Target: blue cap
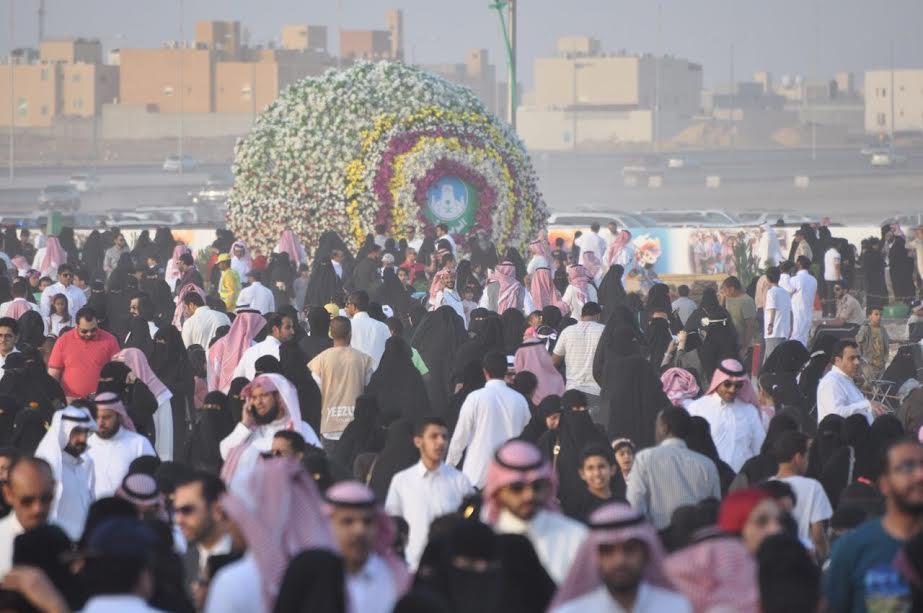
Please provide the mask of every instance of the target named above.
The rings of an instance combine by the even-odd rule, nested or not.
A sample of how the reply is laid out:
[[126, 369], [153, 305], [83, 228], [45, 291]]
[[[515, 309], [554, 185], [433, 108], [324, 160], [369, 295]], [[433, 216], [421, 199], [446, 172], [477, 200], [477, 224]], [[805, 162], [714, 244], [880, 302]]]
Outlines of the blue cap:
[[91, 557], [102, 557], [135, 558], [145, 559], [151, 556], [154, 547], [157, 543], [158, 537], [152, 529], [140, 520], [127, 517], [113, 517], [102, 522], [92, 530], [87, 543], [87, 555]]

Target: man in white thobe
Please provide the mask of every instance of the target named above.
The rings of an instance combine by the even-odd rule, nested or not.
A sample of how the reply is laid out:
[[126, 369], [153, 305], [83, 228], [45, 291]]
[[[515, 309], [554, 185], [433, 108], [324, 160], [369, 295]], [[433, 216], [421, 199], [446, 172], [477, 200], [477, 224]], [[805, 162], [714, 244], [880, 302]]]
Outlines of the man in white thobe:
[[87, 453], [93, 462], [95, 489], [94, 494], [96, 499], [112, 496], [120, 486], [132, 461], [141, 456], [156, 456], [153, 446], [146, 437], [137, 433], [124, 405], [115, 393], [105, 392], [96, 396], [95, 401], [97, 405], [97, 430], [89, 437]]
[[495, 351], [484, 356], [482, 365], [487, 382], [482, 389], [471, 392], [465, 400], [460, 410], [459, 417], [450, 445], [446, 462], [454, 466], [460, 463], [463, 453], [467, 450], [462, 471], [475, 487], [483, 488], [487, 477], [488, 467], [496, 450], [506, 441], [520, 435], [531, 418], [527, 401], [521, 394], [508, 387], [505, 381], [507, 366], [506, 356]]
[[193, 345], [198, 345], [207, 350], [211, 341], [219, 327], [230, 326], [231, 322], [226, 314], [216, 311], [205, 305], [204, 298], [195, 292], [188, 292], [183, 299], [183, 307], [186, 318], [182, 327], [182, 336], [184, 344], [187, 348]]
[[359, 290], [354, 292], [350, 295], [345, 309], [351, 320], [351, 346], [355, 349], [364, 353], [372, 358], [373, 370], [378, 368], [379, 362], [384, 351], [387, 340], [390, 336], [390, 331], [387, 325], [370, 317], [367, 311], [370, 300], [367, 292]]
[[244, 377], [252, 381], [256, 375], [256, 362], [259, 358], [267, 355], [280, 359], [280, 345], [294, 337], [294, 324], [290, 318], [273, 312], [267, 319], [265, 325], [269, 332], [264, 340], [249, 347], [243, 354], [233, 374], [233, 378]]
[[49, 427], [33, 455], [48, 462], [52, 469], [56, 482], [55, 498], [52, 506], [51, 519], [62, 528], [73, 541], [77, 541], [83, 532], [88, 510], [95, 497], [95, 477], [93, 461], [86, 452], [90, 432], [96, 430], [96, 425], [88, 409], [83, 407], [69, 406], [55, 412]]
[[54, 297], [58, 294], [63, 294], [67, 297], [68, 303], [68, 308], [71, 318], [74, 318], [79, 310], [87, 304], [87, 298], [83, 291], [73, 285], [74, 274], [72, 268], [66, 264], [62, 264], [58, 269], [57, 277], [59, 281], [49, 286], [42, 292], [40, 303], [40, 309], [43, 317], [50, 317], [52, 304]]
[[590, 251], [596, 254], [601, 260], [604, 259], [607, 249], [607, 241], [599, 234], [600, 230], [600, 225], [594, 222], [591, 226], [589, 232], [583, 233], [580, 237], [575, 240], [575, 244], [580, 250], [581, 254]]
[[819, 382], [817, 390], [817, 414], [818, 422], [831, 413], [845, 418], [855, 414], [861, 414], [871, 423], [876, 416], [887, 412], [887, 408], [879, 403], [867, 399], [854, 382], [861, 369], [861, 358], [857, 343], [847, 340], [841, 340], [833, 348], [833, 365], [829, 372]]
[[465, 475], [443, 461], [448, 441], [446, 424], [439, 418], [429, 418], [418, 426], [413, 441], [420, 453], [420, 462], [394, 475], [388, 490], [385, 509], [389, 515], [402, 517], [407, 521], [409, 528], [406, 556], [411, 569], [416, 569], [428, 540], [430, 523], [437, 518], [457, 510], [467, 495], [474, 492], [473, 486]]
[[530, 540], [540, 561], [551, 578], [558, 584], [565, 579], [577, 552], [587, 535], [587, 529], [583, 524], [549, 508], [554, 495], [552, 478], [554, 470], [536, 446], [522, 440], [511, 440], [498, 449], [488, 469], [483, 496], [482, 520], [501, 534], [521, 534]]
[[741, 364], [737, 360], [727, 359], [721, 362], [715, 371], [709, 388], [705, 395], [689, 405], [688, 411], [691, 416], [700, 416], [708, 421], [711, 434], [721, 460], [728, 464], [735, 472], [739, 472], [745, 461], [758, 454], [765, 438], [765, 432], [759, 411], [756, 405], [756, 396]]
[[280, 430], [292, 430], [298, 432], [308, 444], [321, 448], [322, 444], [311, 426], [302, 420], [296, 389], [284, 376], [276, 374], [264, 374], [258, 376], [242, 390], [241, 397], [245, 399], [241, 420], [232, 432], [219, 443], [219, 450], [222, 458], [225, 462], [222, 468], [222, 479], [231, 486], [244, 481], [263, 454], [271, 451], [273, 438]]
[[809, 272], [810, 264], [806, 257], [802, 256], [798, 258], [798, 273], [790, 280], [789, 284], [792, 289], [792, 330], [791, 339], [800, 341], [807, 349], [812, 327], [814, 304], [817, 288], [817, 281]]
[[262, 273], [259, 271], [251, 270], [247, 276], [249, 285], [241, 290], [238, 296], [237, 303], [238, 308], [245, 307], [255, 310], [264, 315], [275, 311], [275, 300], [272, 291], [261, 283]]

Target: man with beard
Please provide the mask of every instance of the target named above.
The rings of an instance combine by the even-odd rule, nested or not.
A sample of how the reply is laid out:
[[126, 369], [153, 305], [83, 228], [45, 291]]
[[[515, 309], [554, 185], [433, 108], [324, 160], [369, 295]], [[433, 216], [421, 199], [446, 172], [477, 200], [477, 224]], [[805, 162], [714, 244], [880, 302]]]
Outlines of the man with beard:
[[264, 374], [256, 377], [241, 391], [241, 397], [246, 399], [240, 421], [235, 428], [220, 444], [221, 456], [225, 461], [222, 471], [222, 477], [226, 483], [231, 484], [233, 480], [244, 480], [259, 460], [261, 453], [271, 451], [274, 434], [282, 430], [292, 430], [300, 433], [307, 443], [320, 448], [321, 443], [311, 426], [302, 420], [296, 388], [283, 376], [278, 374]]
[[51, 512], [51, 519], [62, 528], [73, 541], [79, 540], [83, 530], [89, 508], [94, 499], [94, 464], [87, 452], [89, 435], [97, 427], [88, 409], [81, 406], [69, 406], [55, 413], [50, 426], [35, 452], [35, 456], [48, 462], [53, 471], [56, 483], [55, 496]]
[[177, 269], [180, 273], [180, 278], [175, 287], [175, 294], [178, 295], [181, 289], [191, 284], [195, 285], [200, 288], [204, 288], [204, 281], [201, 275], [195, 266], [195, 262], [191, 254], [187, 252], [180, 255], [177, 264]]
[[233, 545], [225, 516], [219, 505], [219, 499], [226, 491], [224, 483], [216, 476], [205, 472], [196, 472], [176, 485], [173, 503], [175, 523], [180, 529], [189, 546], [183, 559], [186, 582], [192, 584], [191, 593], [197, 596], [196, 600], [204, 603], [204, 594], [196, 594], [202, 578], [206, 576], [207, 562], [209, 557], [231, 553]]
[[95, 497], [97, 499], [113, 495], [128, 472], [131, 462], [140, 456], [157, 456], [148, 438], [136, 433], [134, 425], [118, 395], [111, 392], [104, 392], [95, 396], [97, 408], [97, 431], [90, 436], [88, 443], [88, 455], [93, 460]]
[[897, 553], [909, 539], [923, 528], [923, 444], [914, 439], [906, 438], [892, 442], [883, 452], [883, 471], [878, 480], [878, 488], [885, 499], [885, 513], [881, 518], [869, 521], [836, 541], [833, 547], [829, 568], [825, 576], [824, 589], [830, 610], [857, 613], [882, 610], [910, 610], [910, 589], [892, 563]]
[[46, 524], [55, 496], [55, 479], [51, 469], [45, 460], [23, 456], [13, 462], [9, 469], [8, 480], [3, 486], [3, 495], [13, 510], [0, 522], [0, 577], [3, 577], [11, 570], [15, 537], [20, 534]]
[[554, 470], [536, 446], [521, 440], [511, 440], [499, 448], [487, 470], [486, 485], [483, 493], [484, 505], [481, 518], [500, 534], [521, 534], [530, 540], [540, 561], [553, 580], [559, 584], [564, 580], [577, 552], [588, 532], [581, 523], [566, 517], [552, 508], [556, 494], [553, 476]]
[[590, 515], [590, 535], [581, 546], [566, 581], [559, 590], [549, 610], [555, 613], [581, 613], [585, 611], [631, 611], [635, 613], [684, 613], [693, 611], [690, 603], [681, 595], [673, 591], [663, 572], [662, 565], [664, 553], [654, 528], [626, 504], [610, 503]]
[[405, 565], [391, 550], [395, 534], [394, 524], [388, 515], [379, 507], [374, 494], [367, 486], [355, 481], [345, 481], [332, 486], [325, 493], [329, 518], [334, 537], [345, 562], [347, 590], [353, 609], [365, 613], [389, 613], [398, 599], [407, 588], [410, 581]]

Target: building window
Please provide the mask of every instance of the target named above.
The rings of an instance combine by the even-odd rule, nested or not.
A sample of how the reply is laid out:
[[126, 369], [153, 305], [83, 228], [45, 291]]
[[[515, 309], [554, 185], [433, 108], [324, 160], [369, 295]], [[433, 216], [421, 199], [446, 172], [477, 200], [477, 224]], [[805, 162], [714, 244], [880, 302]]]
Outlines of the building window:
[[48, 68], [42, 68], [40, 74], [40, 79], [43, 81], [47, 81], [49, 75]]
[[19, 98], [17, 101], [17, 114], [21, 117], [26, 117], [28, 114], [28, 100], [25, 98]]
[[887, 97], [887, 90], [886, 88], [882, 88], [882, 97]]
[[886, 117], [884, 113], [878, 113], [877, 116], [877, 125], [882, 126], [886, 125]]

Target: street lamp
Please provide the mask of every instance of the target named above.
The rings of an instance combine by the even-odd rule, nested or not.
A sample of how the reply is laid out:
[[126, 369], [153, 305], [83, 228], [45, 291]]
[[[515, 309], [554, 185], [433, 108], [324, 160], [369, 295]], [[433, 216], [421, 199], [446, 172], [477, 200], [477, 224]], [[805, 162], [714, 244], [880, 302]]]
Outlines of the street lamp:
[[15, 176], [15, 111], [14, 76], [15, 72], [14, 65], [14, 0], [9, 0], [9, 17], [8, 21], [9, 31], [9, 42], [10, 46], [9, 57], [9, 101], [10, 109], [9, 142], [9, 181], [13, 183]]
[[[488, 5], [488, 8], [496, 10], [499, 18], [504, 37], [508, 66], [508, 107], [507, 111], [508, 121], [515, 132], [516, 129], [517, 85], [516, 48], [517, 44], [516, 37], [516, 0], [496, 0], [493, 4]], [[507, 17], [504, 16], [504, 9], [507, 9]]]
[[178, 107], [179, 107], [177, 152], [179, 159], [179, 175], [184, 173], [183, 153], [184, 127], [184, 76], [183, 69], [185, 45], [184, 34], [184, 0], [178, 0], [179, 8], [179, 21], [178, 62], [178, 80], [179, 86]]

